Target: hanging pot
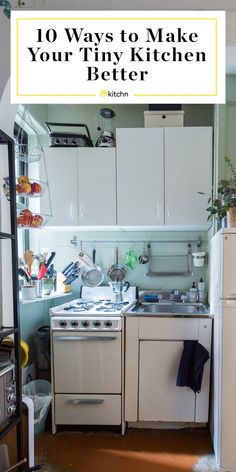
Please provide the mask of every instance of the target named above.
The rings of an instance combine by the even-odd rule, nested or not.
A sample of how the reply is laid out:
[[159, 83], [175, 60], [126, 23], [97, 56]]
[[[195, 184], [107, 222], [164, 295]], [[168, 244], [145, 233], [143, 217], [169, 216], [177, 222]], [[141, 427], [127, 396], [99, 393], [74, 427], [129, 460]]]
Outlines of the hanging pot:
[[127, 272], [126, 268], [118, 263], [118, 248], [116, 248], [116, 263], [112, 265], [109, 269], [107, 273], [108, 276], [112, 282], [121, 282], [126, 278]]
[[85, 267], [82, 269], [81, 278], [83, 284], [89, 287], [95, 287], [101, 285], [104, 279], [104, 276], [102, 270], [96, 263], [96, 251], [97, 250], [93, 249], [93, 264], [94, 265]]

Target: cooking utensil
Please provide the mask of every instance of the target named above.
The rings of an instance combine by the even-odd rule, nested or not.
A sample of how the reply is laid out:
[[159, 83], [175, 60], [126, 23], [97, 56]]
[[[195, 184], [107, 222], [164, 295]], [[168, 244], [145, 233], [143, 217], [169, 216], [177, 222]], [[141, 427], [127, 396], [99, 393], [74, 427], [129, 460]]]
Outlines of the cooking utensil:
[[51, 278], [53, 277], [54, 271], [54, 264], [51, 264], [48, 268], [47, 270], [46, 277]]
[[100, 286], [104, 279], [104, 276], [102, 270], [96, 263], [96, 251], [97, 250], [93, 249], [93, 257], [92, 262], [93, 260], [93, 266], [84, 267], [82, 271], [81, 278], [82, 282], [86, 285], [90, 287]]
[[28, 267], [29, 274], [31, 274], [32, 266], [32, 265], [34, 261], [33, 252], [29, 249], [25, 251], [24, 256], [24, 260]]
[[49, 266], [54, 258], [56, 254], [54, 251], [53, 251], [47, 259], [46, 262], [42, 262], [40, 266], [39, 274], [38, 275], [38, 279], [40, 280], [44, 277], [45, 277], [47, 271]]
[[69, 285], [73, 282], [78, 278], [78, 274], [73, 274], [73, 273], [67, 277], [67, 279], [63, 282], [65, 285]]
[[116, 281], [118, 282], [109, 282], [110, 287], [111, 285], [112, 291], [112, 301], [115, 303], [119, 303], [123, 302], [123, 297], [122, 292], [127, 292], [130, 286], [130, 284], [127, 280], [125, 283], [120, 282]]
[[79, 262], [82, 267], [93, 266], [93, 259], [85, 253], [86, 252], [81, 251], [78, 256], [78, 258]]
[[45, 263], [45, 266], [48, 268], [52, 262], [56, 254], [56, 253], [54, 250], [47, 259]]
[[146, 264], [148, 262], [149, 258], [147, 254], [146, 253], [145, 246], [144, 244], [142, 254], [140, 255], [138, 259], [139, 259], [139, 263], [142, 264]]
[[20, 267], [19, 269], [18, 267], [18, 275], [22, 276], [26, 281], [28, 283], [32, 282], [31, 281], [31, 278], [25, 269], [24, 269]]
[[108, 270], [107, 274], [111, 281], [114, 282], [121, 282], [126, 278], [127, 272], [126, 268], [118, 263], [118, 246], [116, 249], [116, 263], [111, 266]]
[[38, 280], [40, 280], [46, 275], [47, 269], [47, 268], [44, 262], [43, 261], [40, 265], [40, 267], [38, 275]]
[[62, 271], [63, 274], [66, 275], [68, 270], [69, 270], [72, 265], [74, 264], [73, 261], [69, 263]]
[[77, 279], [79, 275], [80, 269], [78, 261], [74, 263], [73, 263], [68, 266], [66, 270], [64, 270], [64, 274], [66, 277], [67, 278], [63, 281], [64, 285], [70, 285], [73, 281]]

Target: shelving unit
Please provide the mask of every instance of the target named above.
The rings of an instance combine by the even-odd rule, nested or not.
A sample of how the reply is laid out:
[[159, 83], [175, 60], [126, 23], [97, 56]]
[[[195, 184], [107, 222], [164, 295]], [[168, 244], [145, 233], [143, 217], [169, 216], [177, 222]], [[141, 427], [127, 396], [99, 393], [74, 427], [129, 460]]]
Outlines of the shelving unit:
[[[16, 162], [20, 163], [16, 167], [16, 177], [15, 182], [17, 202], [17, 227], [25, 230], [32, 229], [41, 229], [46, 225], [52, 216], [52, 209], [51, 200], [45, 156], [38, 134], [35, 131], [35, 138], [37, 142], [29, 144], [24, 128], [26, 122], [34, 131], [34, 125], [30, 114], [25, 107], [22, 117], [22, 123], [19, 125], [15, 134], [16, 138], [15, 153]], [[44, 200], [46, 211], [42, 211], [42, 205], [41, 201], [42, 197]], [[19, 201], [23, 208], [18, 208]]]
[[[9, 258], [11, 269], [9, 283], [11, 286], [7, 292], [2, 290], [2, 300], [1, 302], [3, 314], [2, 319], [0, 319], [0, 342], [9, 335], [13, 336], [14, 340], [14, 358], [15, 370], [16, 392], [16, 410], [14, 414], [3, 423], [1, 423], [0, 430], [0, 439], [7, 435], [12, 428], [16, 427], [17, 437], [17, 461], [23, 460], [22, 433], [21, 388], [20, 348], [19, 306], [18, 292], [17, 258], [17, 237], [16, 214], [15, 168], [14, 141], [0, 129], [0, 153], [1, 187], [3, 186], [3, 178], [8, 176], [1, 173], [8, 171], [9, 179], [9, 188], [10, 194], [9, 201], [5, 198], [3, 189], [1, 188], [0, 211], [1, 218], [0, 225], [1, 264], [1, 284], [6, 276], [3, 270], [3, 263], [2, 259], [7, 255], [3, 251], [3, 241], [9, 241], [9, 252], [12, 251]], [[10, 292], [12, 298], [11, 302], [12, 312], [12, 326], [4, 326], [4, 296], [8, 297]], [[6, 163], [9, 168], [6, 170]]]

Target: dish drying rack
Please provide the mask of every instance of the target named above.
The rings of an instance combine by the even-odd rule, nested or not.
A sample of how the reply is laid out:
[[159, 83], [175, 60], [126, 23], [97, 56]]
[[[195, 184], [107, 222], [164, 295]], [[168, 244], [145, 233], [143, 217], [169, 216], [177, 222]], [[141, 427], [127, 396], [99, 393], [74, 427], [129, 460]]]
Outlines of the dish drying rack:
[[148, 271], [145, 275], [150, 277], [163, 276], [191, 276], [193, 273], [192, 246], [190, 242], [187, 245], [187, 252], [184, 254], [167, 254], [153, 255], [151, 249], [151, 243], [148, 243], [147, 247], [148, 263]]

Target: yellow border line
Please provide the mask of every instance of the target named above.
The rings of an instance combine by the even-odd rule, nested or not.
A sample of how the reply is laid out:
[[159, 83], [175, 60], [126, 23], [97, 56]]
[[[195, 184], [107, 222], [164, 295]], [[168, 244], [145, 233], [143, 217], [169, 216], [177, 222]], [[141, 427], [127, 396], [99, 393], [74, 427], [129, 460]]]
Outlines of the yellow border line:
[[133, 94], [134, 97], [201, 97], [212, 97], [218, 95], [218, 17], [200, 18], [202, 17], [196, 18], [187, 17], [181, 18], [168, 17], [134, 18], [128, 18], [124, 17], [120, 18], [116, 17], [110, 18], [105, 17], [93, 18], [88, 18], [84, 17], [80, 18], [69, 18], [71, 17], [63, 18], [43, 17], [37, 18], [33, 18], [16, 18], [16, 96], [21, 97], [79, 97], [94, 97], [98, 94], [20, 94], [19, 91], [19, 45], [18, 41], [19, 37], [19, 20], [31, 20], [39, 21], [46, 20], [97, 20], [133, 20], [131, 21], [138, 20], [147, 21], [154, 20], [152, 21], [161, 20], [188, 20], [193, 21], [200, 20], [215, 21], [215, 45], [216, 53], [215, 64], [216, 62], [215, 71], [215, 94]]
[[101, 17], [97, 18], [93, 18], [89, 17], [90, 18], [82, 17], [71, 17], [73, 18], [68, 17], [64, 18], [60, 17], [61, 18], [48, 17], [32, 18], [28, 17], [30, 18], [19, 18], [19, 20], [71, 20], [87, 20], [85, 21], [92, 20], [110, 20], [108, 21], [115, 20], [133, 20], [131, 21], [138, 20], [143, 20], [141, 21], [148, 20], [189, 20], [193, 21], [198, 20], [207, 20], [207, 21], [211, 20], [215, 20], [217, 19], [212, 17], [206, 18], [207, 17], [201, 18], [192, 18], [190, 17], [178, 18], [170, 17], [172, 18], [164, 17], [158, 17], [152, 18], [154, 17], [148, 18], [130, 18], [120, 17], [122, 18], [115, 17], [111, 18], [105, 17], [106, 18]]

